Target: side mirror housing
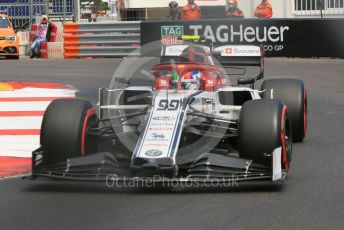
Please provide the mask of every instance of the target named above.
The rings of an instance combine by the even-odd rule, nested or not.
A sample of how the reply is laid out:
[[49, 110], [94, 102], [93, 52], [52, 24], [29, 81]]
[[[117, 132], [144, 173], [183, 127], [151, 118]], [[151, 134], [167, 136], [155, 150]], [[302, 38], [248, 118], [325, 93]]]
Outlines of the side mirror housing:
[[237, 80], [239, 86], [240, 85], [251, 85], [255, 83], [256, 79], [254, 78], [240, 78]]

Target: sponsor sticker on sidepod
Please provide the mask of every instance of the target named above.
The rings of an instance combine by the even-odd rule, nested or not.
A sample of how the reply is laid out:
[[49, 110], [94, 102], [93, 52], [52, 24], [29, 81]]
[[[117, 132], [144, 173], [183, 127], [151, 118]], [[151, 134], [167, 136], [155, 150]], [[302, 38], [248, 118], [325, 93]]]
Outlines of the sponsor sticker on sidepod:
[[214, 50], [220, 52], [221, 52], [221, 56], [226, 56], [247, 57], [257, 57], [261, 56], [261, 50], [259, 46], [247, 46], [243, 45], [245, 46], [224, 46], [218, 47]]

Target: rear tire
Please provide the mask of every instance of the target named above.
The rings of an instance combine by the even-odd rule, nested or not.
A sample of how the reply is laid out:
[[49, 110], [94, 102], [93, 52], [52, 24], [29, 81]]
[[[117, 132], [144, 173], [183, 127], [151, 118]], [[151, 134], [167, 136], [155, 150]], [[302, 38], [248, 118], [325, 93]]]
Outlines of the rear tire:
[[97, 119], [95, 111], [91, 104], [86, 101], [78, 99], [57, 99], [50, 103], [44, 115], [42, 123], [40, 140], [43, 152], [44, 152], [43, 161], [46, 165], [63, 162], [68, 158], [81, 156], [86, 154], [89, 149], [89, 145], [90, 141], [86, 131], [93, 125], [94, 125]]
[[238, 137], [238, 146], [240, 157], [252, 160], [255, 162], [270, 166], [272, 161], [270, 156], [273, 152], [275, 148], [282, 147], [282, 168], [288, 170], [291, 161], [292, 145], [292, 135], [286, 106], [280, 100], [253, 100], [245, 103], [242, 108], [239, 120], [238, 129], [239, 134]]
[[302, 142], [305, 137], [307, 133], [307, 92], [305, 87], [303, 81], [295, 79], [271, 79], [263, 82], [261, 89], [264, 92], [262, 96], [263, 99], [277, 99], [283, 101], [287, 105], [292, 125], [293, 141], [298, 142]]

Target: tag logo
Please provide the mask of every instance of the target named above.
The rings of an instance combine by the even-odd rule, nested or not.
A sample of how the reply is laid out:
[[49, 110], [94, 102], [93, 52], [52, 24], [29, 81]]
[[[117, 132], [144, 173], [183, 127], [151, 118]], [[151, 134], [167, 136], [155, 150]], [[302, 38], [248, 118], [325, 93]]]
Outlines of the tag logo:
[[162, 43], [166, 45], [183, 44], [183, 41], [179, 40], [178, 41], [178, 37], [184, 35], [184, 27], [182, 26], [161, 26], [161, 39]]
[[161, 29], [161, 35], [164, 36], [180, 36], [184, 35], [184, 30], [183, 26], [162, 26]]

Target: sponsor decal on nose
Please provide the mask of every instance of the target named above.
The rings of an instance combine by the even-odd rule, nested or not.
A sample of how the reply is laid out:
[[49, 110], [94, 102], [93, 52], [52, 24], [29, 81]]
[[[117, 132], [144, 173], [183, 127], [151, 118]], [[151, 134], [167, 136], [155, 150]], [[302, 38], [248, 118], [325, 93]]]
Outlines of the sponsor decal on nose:
[[149, 150], [145, 152], [145, 155], [152, 157], [156, 157], [161, 155], [162, 153], [162, 151], [153, 149], [154, 150]]

